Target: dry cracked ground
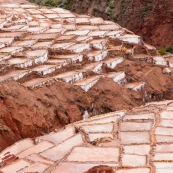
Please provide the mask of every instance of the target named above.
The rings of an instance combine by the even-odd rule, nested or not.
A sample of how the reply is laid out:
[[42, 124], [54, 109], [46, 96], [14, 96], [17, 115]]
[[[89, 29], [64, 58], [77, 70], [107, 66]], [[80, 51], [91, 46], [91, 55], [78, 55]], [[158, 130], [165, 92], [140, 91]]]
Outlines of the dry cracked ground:
[[[173, 152], [172, 137], [173, 128], [172, 123], [172, 101], [157, 102], [157, 101], [173, 99], [173, 57], [170, 53], [165, 56], [160, 56], [154, 47], [144, 42], [141, 37], [111, 21], [106, 21], [101, 18], [93, 17], [86, 15], [79, 15], [60, 8], [51, 9], [24, 2], [0, 3], [0, 132], [0, 172], [5, 173], [23, 173], [30, 172], [47, 173], [51, 172], [60, 173], [77, 173], [101, 171], [124, 173], [165, 173], [165, 168], [170, 168], [173, 160], [171, 152]], [[150, 105], [146, 103], [156, 101]], [[96, 167], [100, 165], [108, 165], [101, 167]], [[173, 170], [166, 169], [169, 173]]]

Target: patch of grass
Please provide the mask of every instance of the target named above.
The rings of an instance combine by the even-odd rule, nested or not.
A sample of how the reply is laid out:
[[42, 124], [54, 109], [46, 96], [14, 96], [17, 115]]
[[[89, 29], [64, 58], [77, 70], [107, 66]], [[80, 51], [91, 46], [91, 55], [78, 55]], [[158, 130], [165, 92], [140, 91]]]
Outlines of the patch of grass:
[[165, 55], [169, 53], [173, 54], [173, 46], [170, 46], [164, 49], [162, 49], [158, 51], [160, 55]]
[[162, 56], [167, 54], [166, 50], [162, 49], [158, 51], [161, 56], [162, 54]]

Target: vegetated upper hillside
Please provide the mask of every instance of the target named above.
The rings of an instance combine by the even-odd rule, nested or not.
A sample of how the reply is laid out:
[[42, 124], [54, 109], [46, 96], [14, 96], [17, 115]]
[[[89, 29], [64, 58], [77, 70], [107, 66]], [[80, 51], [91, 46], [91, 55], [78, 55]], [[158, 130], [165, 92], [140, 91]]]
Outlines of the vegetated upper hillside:
[[42, 2], [43, 5], [52, 6], [59, 6], [73, 11], [78, 13], [89, 14], [102, 17], [105, 19], [113, 20], [113, 21], [118, 23], [122, 26], [127, 28], [140, 35], [145, 39], [143, 40], [159, 48], [167, 47], [168, 46], [173, 45], [173, 38], [172, 40], [173, 32], [173, 0], [167, 1], [169, 0], [91, 0], [61, 0], [46, 0], [42, 1], [38, 0], [30, 0], [38, 3]]

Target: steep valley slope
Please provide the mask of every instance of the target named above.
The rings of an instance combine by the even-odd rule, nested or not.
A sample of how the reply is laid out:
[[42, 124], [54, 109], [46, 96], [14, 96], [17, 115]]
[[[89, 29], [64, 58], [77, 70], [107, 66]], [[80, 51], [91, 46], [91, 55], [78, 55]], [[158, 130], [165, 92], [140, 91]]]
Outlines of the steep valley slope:
[[141, 35], [146, 42], [151, 44], [159, 48], [164, 48], [162, 47], [173, 45], [173, 39], [172, 41], [173, 33], [173, 1], [161, 0], [125, 0], [127, 1], [121, 0], [122, 1], [116, 0], [112, 0], [100, 1], [96, 0], [90, 1], [91, 0], [81, 1], [73, 0], [73, 3], [71, 9], [78, 13], [87, 13], [91, 14], [95, 16], [100, 16], [106, 19], [112, 20], [118, 23], [122, 26], [131, 30], [137, 34]]
[[80, 14], [88, 14], [117, 22], [117, 23], [126, 28], [143, 37], [144, 41], [153, 45], [160, 49], [169, 46], [173, 46], [173, 39], [172, 41], [173, 33], [173, 1], [161, 0], [91, 0], [70, 0], [72, 1], [66, 0], [46, 0], [42, 1], [36, 0], [29, 0], [32, 2], [42, 3], [49, 6], [52, 2], [56, 1], [51, 5], [58, 5], [61, 7], [66, 8]]

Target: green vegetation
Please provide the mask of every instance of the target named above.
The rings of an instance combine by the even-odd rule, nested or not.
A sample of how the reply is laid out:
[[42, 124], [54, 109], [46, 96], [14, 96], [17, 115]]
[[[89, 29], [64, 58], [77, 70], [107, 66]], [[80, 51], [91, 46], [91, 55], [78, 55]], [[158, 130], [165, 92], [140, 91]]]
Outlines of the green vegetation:
[[58, 7], [59, 6], [61, 2], [60, 1], [56, 1], [56, 2], [53, 0], [46, 0], [45, 3], [44, 1], [42, 5], [44, 6], [53, 7]]
[[39, 5], [51, 7], [59, 7], [69, 10], [72, 8], [73, 0], [28, 0], [33, 3], [37, 3]]
[[162, 54], [162, 56], [167, 54], [167, 52], [163, 49], [162, 49], [158, 51], [161, 56]]
[[152, 3], [149, 3], [148, 5], [144, 7], [141, 11], [143, 17], [146, 17], [144, 16], [148, 15], [148, 13], [152, 11], [153, 7]]
[[168, 52], [173, 54], [173, 46], [170, 46], [165, 49], [167, 53]]
[[165, 55], [169, 53], [173, 54], [173, 46], [170, 46], [164, 49], [162, 49], [158, 51], [160, 55]]

